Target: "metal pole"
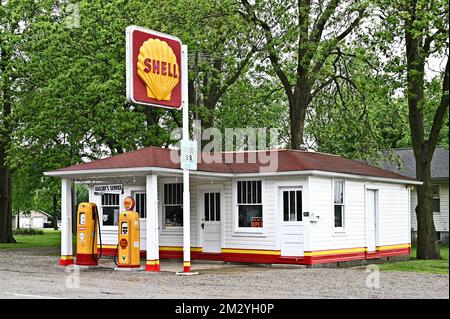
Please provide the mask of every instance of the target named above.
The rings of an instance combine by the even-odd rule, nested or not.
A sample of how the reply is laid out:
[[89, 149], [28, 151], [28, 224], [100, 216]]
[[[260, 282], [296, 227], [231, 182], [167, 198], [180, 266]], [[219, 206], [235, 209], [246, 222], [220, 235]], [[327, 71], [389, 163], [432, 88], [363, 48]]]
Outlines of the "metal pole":
[[[190, 183], [189, 178], [189, 170], [183, 169], [183, 244], [183, 268], [185, 273], [189, 273], [191, 264], [190, 247], [190, 194], [189, 187]], [[182, 45], [182, 103], [183, 133], [182, 138], [185, 142], [189, 140], [189, 119], [188, 96], [188, 49], [187, 45]]]

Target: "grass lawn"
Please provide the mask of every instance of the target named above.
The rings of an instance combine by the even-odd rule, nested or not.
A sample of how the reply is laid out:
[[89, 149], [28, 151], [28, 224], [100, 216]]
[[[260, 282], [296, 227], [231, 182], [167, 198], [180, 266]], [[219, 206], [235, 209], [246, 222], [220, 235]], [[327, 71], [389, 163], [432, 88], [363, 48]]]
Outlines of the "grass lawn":
[[411, 260], [409, 261], [391, 262], [383, 264], [379, 264], [380, 270], [385, 271], [406, 271], [421, 272], [439, 274], [449, 274], [449, 246], [441, 246], [440, 249], [442, 260], [416, 260], [416, 249], [415, 244], [412, 248]]
[[25, 248], [48, 247], [60, 247], [60, 240], [61, 238], [60, 231], [56, 231], [51, 229], [46, 229], [42, 235], [14, 235], [15, 240], [16, 238], [17, 243], [11, 244], [0, 244], [0, 249], [10, 249]]

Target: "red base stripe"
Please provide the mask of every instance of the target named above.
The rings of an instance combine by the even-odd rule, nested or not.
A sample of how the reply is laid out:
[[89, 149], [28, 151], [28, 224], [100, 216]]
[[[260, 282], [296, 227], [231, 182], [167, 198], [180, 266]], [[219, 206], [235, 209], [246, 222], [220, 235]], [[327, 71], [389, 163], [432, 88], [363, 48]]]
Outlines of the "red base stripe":
[[72, 259], [60, 259], [59, 261], [59, 265], [62, 266], [67, 266], [72, 265], [74, 264], [74, 260]]
[[191, 272], [191, 267], [189, 266], [184, 266], [184, 272], [187, 273]]
[[[280, 264], [294, 264], [309, 265], [325, 263], [343, 262], [347, 261], [389, 257], [394, 256], [409, 255], [411, 252], [411, 248], [398, 248], [396, 249], [383, 250], [371, 253], [369, 252], [363, 252], [347, 253], [312, 256], [285, 257], [278, 255], [262, 254], [240, 253], [230, 253], [228, 252], [215, 254], [213, 253], [204, 253], [196, 251], [191, 251], [191, 260], [210, 260], [232, 262], [257, 263]], [[160, 249], [159, 254], [160, 259], [183, 259], [183, 252], [180, 250], [175, 251], [161, 250]], [[109, 248], [103, 248], [103, 254], [105, 255], [114, 256], [115, 249]], [[146, 269], [152, 269], [157, 265], [146, 265]], [[145, 256], [147, 251], [141, 251], [141, 256]], [[155, 270], [147, 270], [151, 272]]]
[[76, 263], [77, 265], [90, 266], [97, 266], [98, 264], [98, 259], [97, 261], [95, 254], [94, 256], [91, 254], [77, 254], [76, 259]]
[[138, 268], [141, 266], [139, 265], [120, 265], [119, 263], [118, 268]]

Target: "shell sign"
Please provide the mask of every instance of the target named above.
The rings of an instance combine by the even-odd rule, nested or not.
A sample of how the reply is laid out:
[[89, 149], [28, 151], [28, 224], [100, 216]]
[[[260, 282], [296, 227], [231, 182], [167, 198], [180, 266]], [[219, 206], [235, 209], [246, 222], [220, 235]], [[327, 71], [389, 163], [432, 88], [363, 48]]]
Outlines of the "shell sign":
[[127, 39], [127, 100], [131, 103], [148, 105], [173, 109], [181, 109], [182, 105], [181, 82], [181, 42], [178, 38], [158, 32], [135, 26], [129, 26], [126, 31]]

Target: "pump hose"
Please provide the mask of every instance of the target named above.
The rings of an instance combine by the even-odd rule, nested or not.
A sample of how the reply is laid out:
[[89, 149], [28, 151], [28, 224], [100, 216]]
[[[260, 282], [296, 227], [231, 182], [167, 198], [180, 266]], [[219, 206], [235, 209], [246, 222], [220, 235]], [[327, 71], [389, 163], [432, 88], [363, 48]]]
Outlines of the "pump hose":
[[115, 250], [114, 257], [114, 262], [116, 266], [118, 266], [117, 259], [118, 251], [119, 243], [118, 243]]
[[[95, 208], [95, 213], [96, 217], [95, 221], [94, 232], [97, 232], [97, 225], [98, 227], [98, 233], [100, 244], [100, 251], [98, 255], [96, 256], [95, 257], [94, 250], [95, 246], [93, 246], [97, 244], [93, 239], [92, 242], [92, 256], [98, 261], [102, 256], [102, 248], [103, 250], [102, 241], [102, 237], [101, 233], [99, 217], [98, 210], [96, 206], [94, 206]], [[95, 234], [94, 237], [95, 239]]]

